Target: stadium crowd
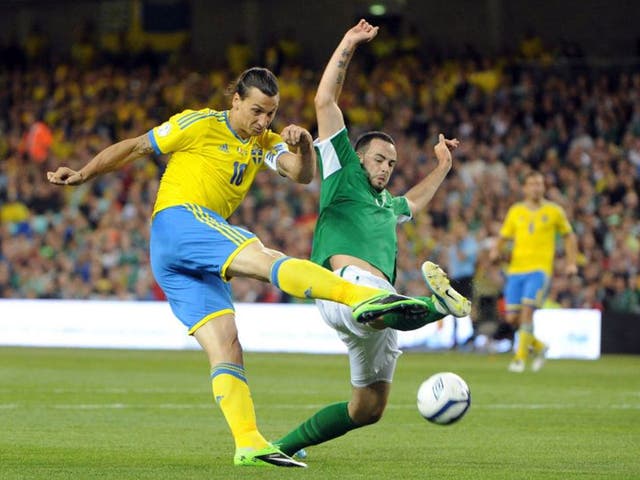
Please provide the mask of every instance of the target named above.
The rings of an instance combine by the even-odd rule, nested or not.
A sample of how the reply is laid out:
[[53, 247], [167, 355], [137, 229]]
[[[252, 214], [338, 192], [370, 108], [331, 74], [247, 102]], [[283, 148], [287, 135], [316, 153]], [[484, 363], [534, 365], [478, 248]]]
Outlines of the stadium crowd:
[[[384, 130], [395, 137], [400, 158], [389, 190], [398, 195], [433, 168], [433, 145], [439, 131], [462, 142], [454, 157], [454, 167], [427, 210], [399, 230], [398, 292], [414, 295], [425, 294], [419, 266], [426, 258], [441, 264], [452, 276], [473, 277], [474, 321], [490, 320], [498, 316], [502, 284], [501, 266], [490, 264], [487, 253], [509, 205], [518, 199], [520, 178], [531, 167], [545, 174], [548, 198], [563, 205], [579, 239], [579, 275], [572, 278], [555, 274], [546, 306], [587, 307], [640, 314], [640, 74], [617, 68], [588, 68], [534, 54], [493, 59], [476, 56], [438, 62], [421, 58], [412, 42], [391, 45], [381, 42], [380, 50], [370, 50], [368, 60], [354, 61], [340, 101], [353, 137], [368, 129]], [[13, 44], [1, 53], [6, 60], [0, 70], [0, 298], [101, 298], [162, 300], [162, 293], [153, 280], [148, 258], [149, 216], [166, 159], [154, 157], [76, 188], [57, 189], [46, 182], [46, 172], [62, 164], [78, 167], [115, 140], [137, 136], [186, 108], [227, 108], [226, 87], [244, 63], [230, 57], [227, 68], [198, 71], [180, 63], [178, 55], [157, 63], [152, 55], [142, 58], [108, 56], [76, 46], [71, 61], [59, 62], [44, 52]], [[274, 175], [260, 174], [249, 197], [230, 221], [251, 228], [265, 244], [299, 257], [309, 257], [318, 200], [318, 182], [298, 186]], [[279, 74], [281, 105], [273, 125], [276, 131], [293, 122], [314, 131], [313, 98], [320, 73], [296, 61], [295, 53], [273, 46], [260, 60]], [[245, 279], [232, 281], [236, 301], [293, 302], [272, 286]], [[243, 52], [245, 63], [251, 60], [236, 44], [228, 53]], [[560, 253], [555, 272], [562, 272]]]

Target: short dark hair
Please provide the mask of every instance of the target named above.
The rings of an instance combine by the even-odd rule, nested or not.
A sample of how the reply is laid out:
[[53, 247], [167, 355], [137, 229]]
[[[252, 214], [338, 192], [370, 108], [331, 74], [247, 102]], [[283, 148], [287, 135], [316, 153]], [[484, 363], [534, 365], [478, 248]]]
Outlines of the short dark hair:
[[363, 151], [367, 149], [372, 140], [377, 139], [387, 142], [395, 146], [395, 142], [391, 136], [383, 132], [379, 131], [370, 131], [361, 135], [356, 139], [354, 147], [355, 151], [358, 152]]
[[522, 176], [521, 183], [522, 185], [526, 184], [529, 178], [537, 176], [541, 176], [544, 181], [544, 176], [540, 171], [531, 169], [533, 170], [529, 170]]
[[229, 87], [228, 92], [232, 95], [237, 92], [242, 100], [249, 94], [249, 89], [255, 87], [267, 96], [272, 97], [280, 93], [276, 76], [268, 69], [260, 67], [253, 67], [242, 72], [236, 80]]

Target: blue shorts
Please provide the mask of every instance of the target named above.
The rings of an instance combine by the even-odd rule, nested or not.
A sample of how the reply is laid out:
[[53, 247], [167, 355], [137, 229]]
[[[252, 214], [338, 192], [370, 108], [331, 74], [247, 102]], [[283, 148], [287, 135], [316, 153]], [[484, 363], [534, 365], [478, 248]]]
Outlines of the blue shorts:
[[542, 271], [535, 271], [526, 273], [512, 274], [507, 275], [504, 291], [505, 300], [507, 313], [520, 310], [522, 305], [526, 305], [534, 307], [540, 307], [547, 295], [549, 283], [549, 277]]
[[151, 266], [156, 280], [167, 297], [173, 312], [184, 325], [188, 327], [190, 334], [206, 322], [221, 315], [234, 312], [231, 289], [225, 275], [227, 267], [239, 252], [250, 243], [258, 239], [254, 234], [239, 227], [233, 226], [213, 211], [194, 204], [185, 204], [164, 209], [154, 215], [151, 227], [150, 248]]

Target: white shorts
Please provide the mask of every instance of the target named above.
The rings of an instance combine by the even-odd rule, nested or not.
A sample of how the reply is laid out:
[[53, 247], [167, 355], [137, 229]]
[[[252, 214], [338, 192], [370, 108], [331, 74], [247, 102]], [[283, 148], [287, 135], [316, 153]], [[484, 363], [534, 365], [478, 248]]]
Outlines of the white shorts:
[[[325, 300], [316, 300], [323, 320], [337, 332], [339, 337], [347, 345], [350, 364], [352, 386], [363, 387], [379, 381], [391, 383], [395, 369], [397, 359], [402, 353], [398, 348], [397, 334], [396, 330], [388, 328], [381, 330], [374, 329], [353, 319], [351, 308], [342, 304]], [[334, 272], [352, 283], [369, 286], [395, 292], [394, 287], [387, 281], [355, 266], [348, 266]]]

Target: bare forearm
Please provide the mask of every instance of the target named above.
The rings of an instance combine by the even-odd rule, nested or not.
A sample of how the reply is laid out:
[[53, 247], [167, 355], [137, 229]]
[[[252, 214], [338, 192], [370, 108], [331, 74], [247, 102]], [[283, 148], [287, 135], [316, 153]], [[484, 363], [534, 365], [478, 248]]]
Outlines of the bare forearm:
[[444, 180], [450, 169], [450, 165], [445, 165], [439, 164], [432, 172], [420, 182], [408, 191], [405, 195], [409, 203], [413, 215], [420, 211], [424, 210], [433, 197]]
[[142, 156], [152, 152], [152, 146], [141, 137], [136, 138], [127, 139], [112, 145], [104, 149], [80, 170], [83, 179], [88, 180], [102, 174], [114, 171]]
[[313, 180], [316, 172], [316, 154], [312, 144], [306, 145], [306, 144], [301, 146], [299, 156], [300, 154], [300, 163], [301, 167], [297, 182], [307, 184]]
[[345, 78], [347, 69], [357, 45], [352, 41], [344, 37], [334, 52], [323, 73], [316, 95], [316, 104], [336, 103], [340, 95]]

